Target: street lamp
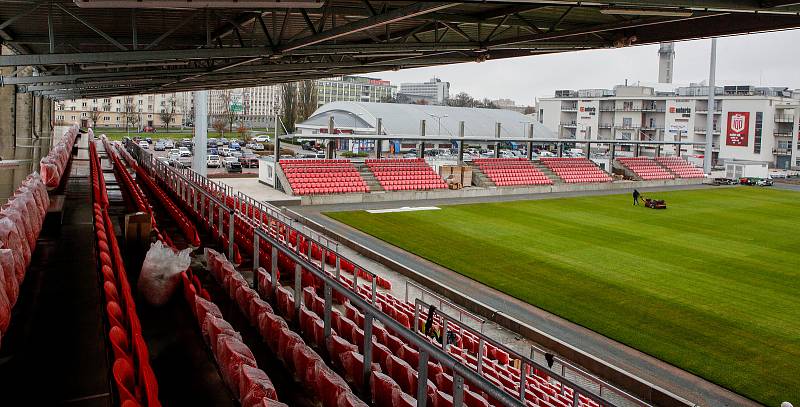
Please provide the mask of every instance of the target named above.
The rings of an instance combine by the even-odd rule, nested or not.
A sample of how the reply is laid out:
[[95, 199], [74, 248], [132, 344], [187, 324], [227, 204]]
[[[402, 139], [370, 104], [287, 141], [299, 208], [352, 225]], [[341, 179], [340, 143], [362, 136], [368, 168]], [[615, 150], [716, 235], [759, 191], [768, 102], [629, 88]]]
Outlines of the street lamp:
[[430, 113], [426, 113], [433, 118], [437, 119], [438, 125], [437, 136], [441, 136], [441, 119], [444, 118], [448, 117], [448, 115], [435, 115]]

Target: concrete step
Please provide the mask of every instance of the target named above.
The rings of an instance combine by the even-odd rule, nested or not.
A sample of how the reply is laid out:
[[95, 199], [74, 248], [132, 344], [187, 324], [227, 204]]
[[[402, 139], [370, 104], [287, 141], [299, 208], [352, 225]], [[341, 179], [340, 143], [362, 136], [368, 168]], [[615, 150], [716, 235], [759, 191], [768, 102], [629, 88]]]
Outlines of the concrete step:
[[384, 191], [374, 174], [364, 163], [354, 163], [354, 165], [358, 170], [360, 175], [365, 182], [369, 188], [370, 192], [380, 191]]
[[472, 165], [472, 172], [473, 184], [480, 187], [484, 187], [497, 186], [494, 182], [490, 180], [488, 176], [481, 171], [479, 167]]
[[538, 162], [533, 161], [533, 165], [550, 178], [550, 179], [554, 184], [563, 183], [563, 181], [560, 177], [547, 167], [539, 162]]

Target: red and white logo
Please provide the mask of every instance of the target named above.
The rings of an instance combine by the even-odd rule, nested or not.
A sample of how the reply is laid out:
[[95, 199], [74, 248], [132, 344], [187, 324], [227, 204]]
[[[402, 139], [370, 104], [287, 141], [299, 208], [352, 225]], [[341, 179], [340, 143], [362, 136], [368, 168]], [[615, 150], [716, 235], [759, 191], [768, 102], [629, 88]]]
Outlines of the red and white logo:
[[732, 132], [737, 133], [741, 133], [745, 128], [746, 124], [746, 120], [744, 114], [733, 114], [731, 117], [731, 128]]

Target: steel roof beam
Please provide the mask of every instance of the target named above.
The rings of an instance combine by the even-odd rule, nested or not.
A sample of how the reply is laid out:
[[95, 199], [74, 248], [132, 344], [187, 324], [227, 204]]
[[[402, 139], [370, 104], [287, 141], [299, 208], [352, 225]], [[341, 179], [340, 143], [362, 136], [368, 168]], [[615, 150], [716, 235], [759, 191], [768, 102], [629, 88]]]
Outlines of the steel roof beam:
[[16, 55], [0, 56], [0, 66], [33, 65], [78, 64], [105, 63], [135, 61], [162, 61], [223, 58], [244, 58], [261, 56], [266, 57], [271, 56], [271, 52], [261, 47], [251, 47], [247, 48], [222, 48], [175, 50], [160, 50], [111, 52], [52, 54]]

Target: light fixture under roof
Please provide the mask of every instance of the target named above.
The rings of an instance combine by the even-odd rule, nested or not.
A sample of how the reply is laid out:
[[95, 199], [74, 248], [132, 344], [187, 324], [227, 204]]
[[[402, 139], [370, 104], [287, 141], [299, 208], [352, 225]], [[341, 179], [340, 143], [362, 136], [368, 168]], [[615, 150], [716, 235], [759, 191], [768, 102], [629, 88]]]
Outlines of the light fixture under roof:
[[319, 8], [323, 6], [323, 0], [287, 0], [285, 1], [279, 0], [164, 0], [73, 0], [78, 7], [85, 8], [115, 8], [138, 9], [201, 9], [205, 8], [216, 9], [228, 8], [245, 9], [264, 9], [287, 8]]
[[683, 9], [655, 8], [639, 8], [617, 7], [601, 8], [600, 10], [601, 14], [614, 15], [650, 16], [677, 17], [691, 17], [694, 13], [690, 10]]

